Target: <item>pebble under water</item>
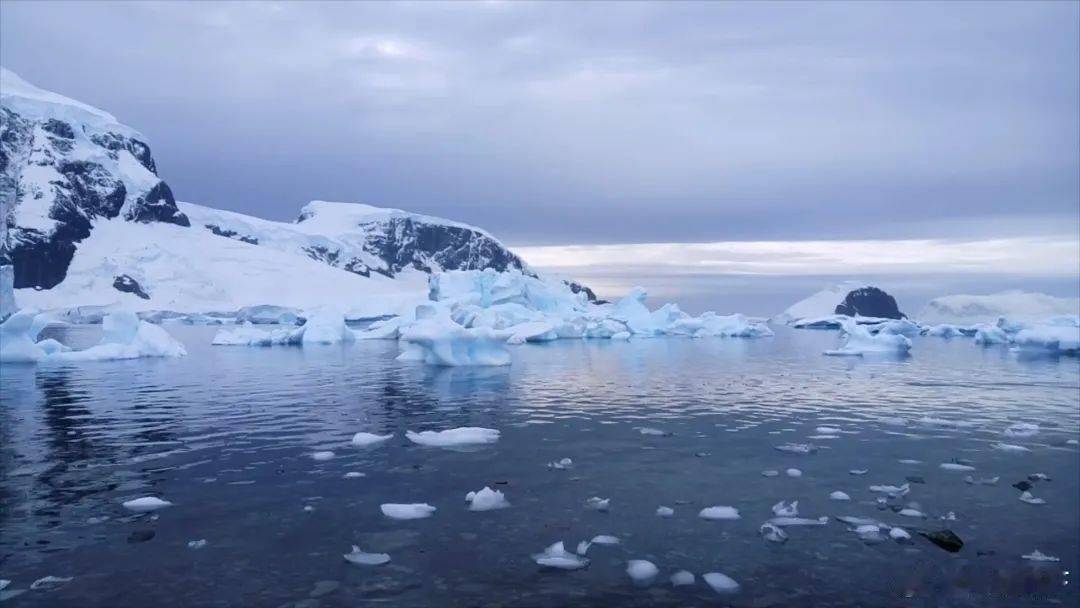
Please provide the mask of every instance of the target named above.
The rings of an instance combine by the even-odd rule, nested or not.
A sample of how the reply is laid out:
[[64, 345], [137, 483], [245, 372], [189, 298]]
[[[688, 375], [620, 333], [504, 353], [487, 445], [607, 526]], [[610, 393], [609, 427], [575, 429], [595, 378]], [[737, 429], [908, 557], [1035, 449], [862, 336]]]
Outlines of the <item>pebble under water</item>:
[[[1076, 606], [1080, 498], [1080, 365], [1075, 358], [1024, 357], [965, 339], [915, 338], [910, 359], [837, 359], [820, 355], [837, 344], [836, 332], [784, 330], [767, 339], [569, 341], [513, 347], [514, 364], [504, 368], [434, 368], [395, 361], [398, 345], [387, 341], [304, 348], [211, 347], [214, 328], [168, 326], [190, 352], [184, 359], [0, 366], [0, 578], [12, 581], [0, 594], [3, 606], [295, 606], [749, 606]], [[502, 432], [494, 444], [450, 448], [416, 445], [404, 432], [481, 426]], [[570, 554], [586, 540], [588, 565], [572, 571], [540, 567], [533, 559], [559, 540]], [[383, 503], [427, 503], [437, 509], [427, 517], [395, 520], [380, 511]], [[92, 344], [101, 328], [67, 327], [45, 332], [75, 346]], [[509, 508], [483, 493], [502, 509], [470, 510], [465, 494], [488, 487], [504, 494]], [[829, 518], [825, 525], [762, 526], [796, 500], [799, 519]], [[139, 513], [121, 505], [141, 497], [158, 497], [172, 506]], [[740, 517], [714, 519], [698, 517], [703, 508], [731, 506]], [[357, 447], [350, 439], [360, 431], [394, 437]], [[843, 515], [887, 524], [878, 531], [837, 519]], [[695, 582], [674, 587], [669, 578], [685, 569]], [[1037, 550], [1059, 562], [1023, 559]], [[1021, 501], [1022, 487], [1045, 504]]]

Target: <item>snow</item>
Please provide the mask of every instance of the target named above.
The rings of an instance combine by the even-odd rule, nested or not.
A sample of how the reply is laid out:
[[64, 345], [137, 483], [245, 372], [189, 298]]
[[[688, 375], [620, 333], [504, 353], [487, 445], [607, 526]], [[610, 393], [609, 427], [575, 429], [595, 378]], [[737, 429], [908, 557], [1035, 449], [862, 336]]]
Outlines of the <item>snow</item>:
[[499, 439], [500, 431], [493, 429], [478, 427], [460, 427], [441, 431], [424, 431], [420, 432], [406, 431], [406, 438], [416, 444], [434, 447], [452, 447], [469, 445], [494, 443]]
[[542, 553], [534, 554], [532, 557], [537, 564], [543, 567], [566, 570], [576, 570], [586, 567], [589, 563], [588, 559], [573, 553], [567, 552], [562, 541], [559, 541], [546, 548]]
[[466, 501], [469, 502], [469, 510], [474, 511], [486, 511], [506, 508], [511, 506], [501, 491], [493, 490], [486, 486], [482, 489], [475, 492], [469, 492], [466, 497]]
[[[0, 322], [6, 319], [17, 310], [13, 288], [14, 280], [14, 267], [9, 264], [4, 265], [0, 265]], [[4, 221], [4, 213], [0, 211], [0, 221]], [[1, 237], [0, 242], [4, 242]]]
[[145, 512], [149, 512], [173, 506], [173, 503], [161, 499], [156, 497], [151, 497], [147, 496], [122, 502], [122, 506], [127, 509], [132, 511], [141, 513]]
[[911, 347], [911, 341], [903, 335], [881, 332], [873, 335], [865, 326], [856, 324], [855, 320], [844, 320], [843, 326], [844, 345], [838, 349], [825, 351], [824, 355], [838, 356], [890, 355], [895, 356], [906, 355]]
[[656, 565], [647, 560], [638, 559], [628, 560], [626, 571], [634, 582], [640, 584], [645, 584], [652, 581], [658, 575], [659, 570]]
[[50, 317], [31, 308], [21, 310], [0, 325], [0, 362], [25, 362], [58, 361], [67, 362], [130, 359], [145, 357], [179, 357], [187, 354], [183, 345], [171, 337], [163, 328], [138, 319], [134, 312], [126, 311], [113, 312], [103, 319], [103, 336], [98, 344], [84, 350], [74, 351], [51, 339], [33, 342]]
[[824, 317], [834, 315], [836, 306], [842, 303], [849, 292], [867, 286], [866, 284], [854, 281], [847, 281], [824, 289], [790, 306], [784, 311], [771, 319], [773, 323], [787, 324], [804, 319], [816, 317]]
[[351, 563], [359, 565], [382, 565], [391, 561], [390, 555], [383, 553], [368, 553], [363, 551], [357, 546], [353, 544], [351, 552], [343, 555], [344, 559]]
[[454, 322], [443, 308], [428, 304], [417, 306], [416, 322], [401, 330], [400, 339], [404, 349], [397, 359], [404, 361], [420, 361], [428, 365], [445, 366], [499, 366], [511, 364], [511, 356], [504, 343], [506, 339], [489, 328], [466, 328]]
[[1019, 291], [1007, 291], [989, 295], [952, 295], [933, 299], [923, 308], [918, 317], [924, 323], [951, 323], [971, 325], [977, 323], [991, 323], [1000, 317], [1030, 321], [1041, 320], [1060, 315], [1080, 315], [1080, 299], [1055, 297], [1040, 293], [1027, 293]]
[[29, 83], [10, 70], [0, 67], [0, 103], [27, 118], [60, 118], [70, 121], [87, 123], [114, 129], [120, 128], [129, 133], [135, 134], [131, 129], [119, 124], [114, 116], [100, 109], [62, 95], [41, 89]]
[[702, 509], [699, 513], [699, 518], [710, 520], [734, 520], [740, 518], [738, 509], [728, 506], [713, 506]]
[[386, 516], [392, 519], [405, 520], [420, 519], [429, 517], [436, 511], [436, 507], [430, 505], [425, 503], [412, 503], [408, 504], [390, 503], [384, 503], [380, 507], [382, 513]]
[[958, 326], [951, 324], [939, 324], [928, 327], [925, 331], [924, 335], [933, 337], [950, 338], [966, 335], [975, 331], [971, 328]]
[[702, 575], [703, 580], [715, 591], [719, 593], [730, 593], [737, 592], [740, 586], [735, 580], [724, 574], [719, 572], [710, 572]]
[[380, 435], [366, 432], [357, 432], [352, 438], [351, 442], [353, 446], [364, 447], [380, 444], [392, 438], [393, 434]]

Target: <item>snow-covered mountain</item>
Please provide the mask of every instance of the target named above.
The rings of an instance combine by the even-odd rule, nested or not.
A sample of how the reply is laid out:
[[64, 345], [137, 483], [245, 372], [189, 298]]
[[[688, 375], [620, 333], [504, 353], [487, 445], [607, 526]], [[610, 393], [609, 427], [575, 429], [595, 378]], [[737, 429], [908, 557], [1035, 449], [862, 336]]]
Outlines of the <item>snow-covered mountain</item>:
[[6, 69], [0, 72], [0, 215], [0, 293], [7, 282], [13, 283], [17, 305], [52, 309], [119, 304], [138, 310], [167, 310], [179, 312], [231, 311], [260, 303], [310, 309], [332, 303], [355, 315], [388, 314], [425, 293], [428, 274], [446, 270], [519, 270], [533, 275], [524, 262], [483, 229], [444, 219], [366, 205], [315, 201], [303, 207], [295, 223], [277, 222], [189, 203], [177, 203], [169, 186], [161, 180], [145, 137], [102, 110], [34, 86]]
[[1046, 294], [1015, 291], [1007, 291], [988, 295], [970, 295], [962, 294], [939, 297], [932, 300], [923, 308], [919, 315], [919, 321], [930, 323], [955, 323], [959, 324], [992, 323], [1000, 317], [1021, 321], [1041, 321], [1055, 316], [1080, 315], [1080, 299], [1055, 297]]

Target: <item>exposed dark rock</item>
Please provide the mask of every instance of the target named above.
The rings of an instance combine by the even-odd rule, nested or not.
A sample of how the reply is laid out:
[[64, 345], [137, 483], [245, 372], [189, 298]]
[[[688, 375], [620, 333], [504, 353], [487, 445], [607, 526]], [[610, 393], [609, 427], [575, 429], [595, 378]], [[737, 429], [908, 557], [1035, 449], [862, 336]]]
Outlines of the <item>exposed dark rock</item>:
[[957, 535], [950, 530], [946, 529], [935, 531], [919, 531], [918, 533], [946, 551], [954, 553], [960, 551], [964, 543]]
[[125, 215], [126, 220], [144, 223], [157, 222], [170, 223], [185, 227], [190, 226], [190, 222], [185, 214], [179, 211], [170, 188], [164, 181], [160, 181], [144, 195], [138, 198]]
[[849, 292], [842, 303], [836, 306], [835, 313], [839, 315], [872, 317], [896, 319], [907, 318], [904, 314], [899, 311], [895, 298], [877, 287], [865, 287]]
[[255, 245], [259, 244], [258, 238], [246, 235], [242, 235], [233, 230], [225, 229], [213, 224], [205, 224], [205, 227], [210, 230], [213, 234]]
[[75, 138], [75, 134], [70, 124], [56, 119], [48, 119], [42, 126], [43, 130], [52, 134], [57, 137], [70, 140]]
[[1021, 491], [1029, 491], [1033, 487], [1032, 483], [1026, 480], [1022, 480], [1018, 482], [1011, 485]]
[[132, 544], [145, 542], [150, 540], [155, 537], [156, 533], [154, 530], [138, 530], [131, 532], [127, 539], [127, 542]]
[[594, 292], [588, 287], [574, 281], [568, 281], [564, 280], [563, 282], [570, 288], [571, 292], [575, 294], [584, 292], [588, 301], [593, 302], [597, 302], [597, 298]]
[[127, 293], [131, 293], [143, 299], [150, 299], [150, 296], [144, 291], [139, 283], [133, 278], [125, 273], [114, 278], [113, 287], [119, 291]]

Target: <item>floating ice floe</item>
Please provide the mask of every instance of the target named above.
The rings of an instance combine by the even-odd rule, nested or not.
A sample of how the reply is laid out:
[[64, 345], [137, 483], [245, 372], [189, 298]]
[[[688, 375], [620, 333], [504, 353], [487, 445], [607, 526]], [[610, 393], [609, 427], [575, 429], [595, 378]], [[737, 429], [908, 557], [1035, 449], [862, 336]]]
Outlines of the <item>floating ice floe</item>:
[[828, 516], [823, 516], [818, 518], [786, 517], [775, 517], [770, 519], [766, 522], [779, 527], [806, 526], [823, 526], [828, 524]]
[[922, 460], [912, 459], [900, 459], [897, 463], [908, 465], [915, 465], [922, 464]]
[[672, 517], [674, 514], [674, 509], [666, 506], [659, 506], [656, 511], [656, 515], [660, 517]]
[[1047, 503], [1044, 499], [1035, 497], [1028, 491], [1024, 491], [1020, 494], [1019, 500], [1028, 504], [1035, 505], [1044, 505]]
[[859, 476], [864, 475], [868, 473], [868, 469], [852, 469], [848, 471], [850, 475]]
[[381, 565], [385, 564], [391, 561], [390, 555], [383, 553], [370, 553], [362, 551], [358, 546], [353, 545], [351, 552], [343, 555], [344, 559], [353, 564], [370, 566]]
[[810, 454], [817, 451], [817, 447], [811, 444], [786, 443], [774, 447], [776, 450], [789, 453], [806, 454]]
[[311, 454], [311, 459], [318, 461], [327, 461], [332, 459], [335, 457], [335, 453], [332, 451], [318, 451]]
[[772, 523], [766, 522], [759, 528], [759, 532], [763, 538], [770, 542], [779, 543], [785, 543], [789, 538], [786, 532], [784, 532], [782, 528]]
[[352, 471], [345, 473], [344, 478], [347, 479], [361, 478], [366, 477], [366, 473]]
[[850, 496], [842, 491], [833, 491], [829, 496], [830, 500], [843, 501], [850, 501]]
[[1021, 555], [1022, 559], [1040, 562], [1061, 562], [1060, 558], [1043, 553], [1036, 549], [1032, 553]]
[[801, 470], [796, 468], [789, 468], [785, 470], [785, 474], [790, 477], [801, 477], [803, 474]]
[[602, 499], [596, 496], [588, 498], [585, 502], [585, 507], [589, 509], [605, 512], [609, 510], [610, 504], [610, 499]]
[[422, 304], [416, 307], [416, 322], [400, 330], [399, 339], [403, 349], [397, 360], [404, 361], [417, 361], [436, 366], [502, 366], [511, 364], [511, 355], [505, 344], [506, 337], [487, 327], [467, 328], [455, 322], [445, 309], [432, 304]]
[[825, 426], [816, 427], [815, 432], [825, 435], [836, 435], [842, 432], [841, 429], [833, 427]]
[[973, 466], [965, 464], [953, 462], [939, 464], [939, 469], [950, 471], [954, 471], [969, 472], [977, 469]]
[[435, 447], [451, 447], [480, 444], [487, 444], [496, 442], [500, 436], [500, 431], [493, 429], [478, 427], [461, 427], [440, 431], [427, 431], [419, 432], [407, 431], [406, 436], [411, 442], [421, 445]]
[[366, 432], [357, 432], [352, 438], [351, 442], [353, 446], [363, 447], [370, 446], [382, 443], [392, 438], [393, 434], [380, 435]]
[[572, 459], [568, 458], [563, 458], [559, 460], [551, 462], [547, 465], [549, 469], [560, 470], [564, 470], [569, 469], [573, 467], [573, 463]]
[[885, 541], [885, 536], [883, 536], [881, 526], [874, 524], [863, 524], [855, 527], [852, 531], [864, 542], [870, 544], [876, 544]]
[[190, 549], [195, 550], [201, 549], [205, 547], [208, 543], [206, 539], [199, 539], [197, 540], [188, 541], [186, 546]]
[[670, 578], [671, 585], [676, 587], [693, 585], [696, 579], [694, 574], [686, 570], [680, 570], [673, 574]]
[[699, 518], [710, 520], [734, 520], [740, 518], [738, 509], [728, 506], [713, 506], [702, 509], [699, 513]]
[[964, 481], [969, 484], [976, 485], [995, 485], [1000, 481], [1000, 476], [987, 477], [983, 478], [975, 478], [969, 475], [964, 478]]
[[1, 591], [6, 588], [10, 585], [12, 581], [8, 579], [0, 579], [0, 591]]
[[501, 491], [493, 490], [486, 486], [482, 489], [475, 492], [469, 492], [466, 496], [466, 500], [469, 504], [469, 510], [476, 511], [486, 511], [506, 508], [511, 506], [509, 502]]
[[780, 476], [779, 475], [779, 471], [771, 469], [767, 470], [762, 471], [761, 475], [768, 478]]
[[420, 519], [430, 517], [437, 509], [435, 507], [425, 503], [385, 503], [380, 506], [381, 512], [386, 516], [393, 519], [404, 520]]
[[67, 577], [48, 576], [35, 580], [30, 586], [30, 590], [35, 590], [48, 591], [56, 589], [63, 586], [73, 580], [74, 577]]
[[637, 430], [643, 435], [654, 436], [668, 436], [672, 434], [659, 429], [648, 427], [641, 427]]
[[882, 493], [897, 496], [905, 496], [910, 490], [910, 483], [906, 483], [900, 486], [884, 485], [873, 485], [869, 487], [871, 492]]
[[907, 517], [920, 518], [926, 518], [925, 514], [917, 509], [911, 508], [904, 508], [899, 511], [898, 514], [899, 515]]
[[563, 542], [559, 541], [546, 548], [542, 553], [532, 555], [532, 557], [537, 564], [543, 567], [566, 570], [575, 570], [583, 568], [589, 565], [589, 560], [579, 555], [566, 551]]
[[173, 506], [173, 503], [156, 497], [149, 496], [135, 499], [123, 502], [122, 506], [127, 509], [132, 511], [141, 513], [145, 512], [149, 512]]
[[1019, 445], [1000, 443], [992, 444], [991, 448], [1001, 451], [1013, 453], [1019, 453], [1032, 452], [1029, 448]]
[[659, 569], [651, 562], [647, 560], [635, 559], [633, 560], [628, 560], [626, 571], [634, 582], [640, 584], [646, 584], [652, 581], [659, 574]]
[[859, 325], [853, 320], [846, 319], [841, 322], [845, 341], [842, 348], [824, 351], [824, 355], [835, 356], [894, 355], [906, 355], [911, 347], [911, 340], [904, 335], [882, 332], [873, 335], [865, 326]]
[[1080, 327], [1073, 326], [1040, 324], [1022, 329], [1013, 336], [1011, 341], [1016, 350], [1030, 352], [1040, 352], [1057, 355], [1075, 355], [1080, 353]]
[[889, 537], [898, 542], [903, 542], [910, 541], [912, 538], [910, 534], [905, 530], [899, 527], [894, 527], [889, 530]]
[[163, 328], [139, 319], [134, 312], [120, 311], [109, 314], [102, 321], [103, 334], [98, 344], [83, 350], [74, 351], [52, 339], [35, 342], [36, 337], [50, 320], [49, 315], [39, 315], [34, 309], [25, 309], [17, 312], [0, 325], [0, 362], [28, 362], [55, 361], [70, 362], [132, 359], [146, 357], [180, 357], [186, 355], [186, 350], [182, 344], [170, 336]]
[[786, 505], [782, 500], [771, 507], [774, 515], [782, 517], [793, 517], [798, 515], [798, 501], [797, 500]]
[[1003, 432], [1006, 436], [1013, 437], [1029, 437], [1039, 434], [1040, 428], [1038, 424], [1019, 422], [1008, 426]]
[[976, 330], [949, 324], [939, 324], [927, 328], [923, 331], [923, 335], [934, 337], [949, 338], [959, 337], [972, 334]]
[[715, 591], [719, 593], [733, 593], [738, 591], [740, 587], [736, 581], [723, 573], [717, 572], [710, 572], [702, 575], [703, 580]]

